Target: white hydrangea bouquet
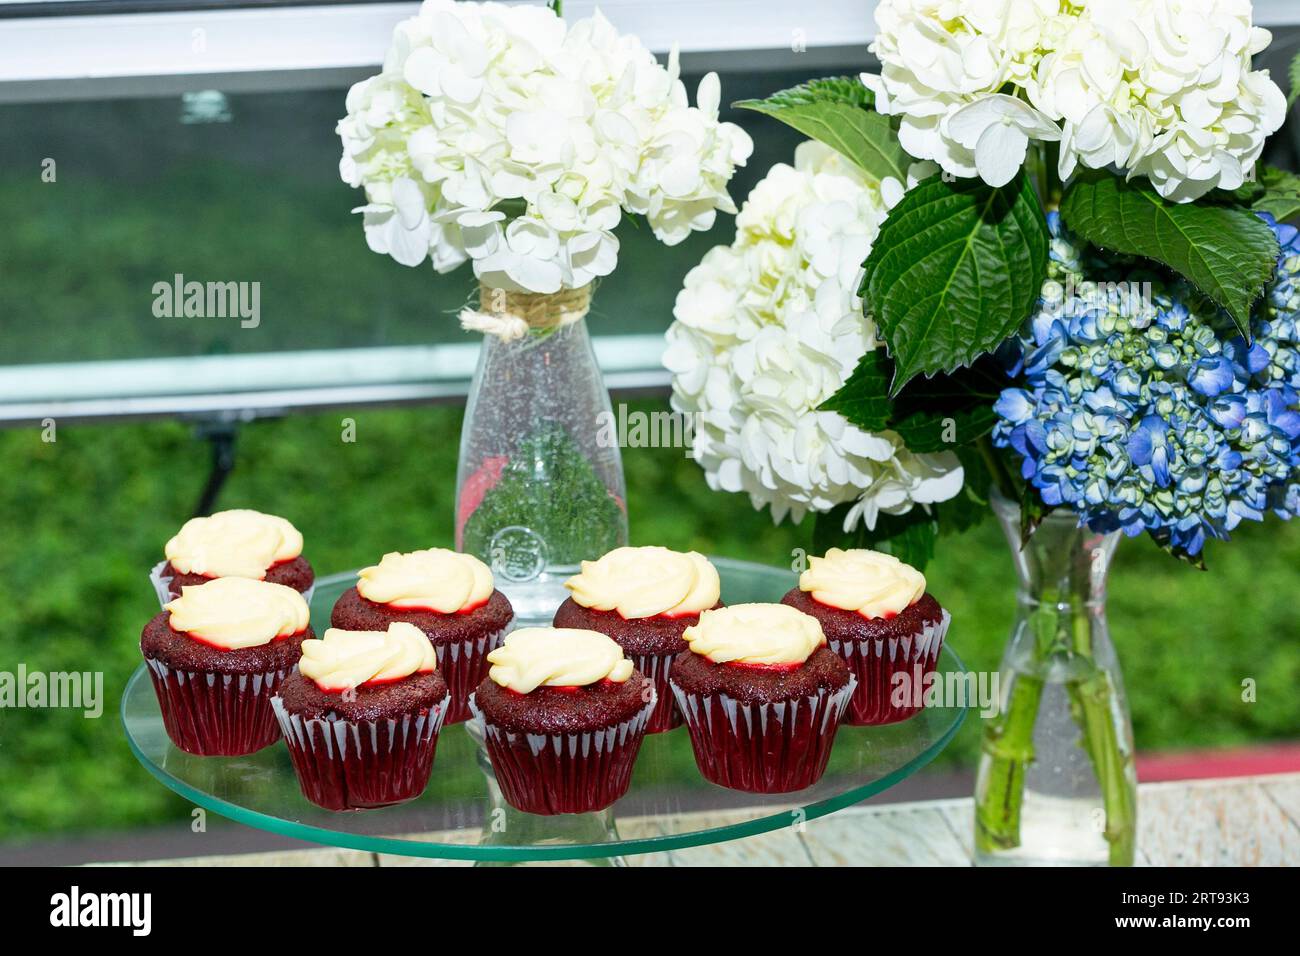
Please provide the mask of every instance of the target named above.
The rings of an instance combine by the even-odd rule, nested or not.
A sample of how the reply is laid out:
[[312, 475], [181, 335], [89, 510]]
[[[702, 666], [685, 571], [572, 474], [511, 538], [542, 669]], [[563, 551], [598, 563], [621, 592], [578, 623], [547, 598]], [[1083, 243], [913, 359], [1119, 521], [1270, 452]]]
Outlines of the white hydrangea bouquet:
[[[674, 374], [674, 405], [699, 416], [693, 448], [712, 488], [744, 493], [779, 520], [816, 512], [812, 549], [871, 546], [923, 568], [941, 533], [965, 530], [995, 508], [1016, 550], [1021, 577], [1016, 624], [1004, 661], [1002, 711], [986, 724], [976, 792], [976, 859], [993, 862], [1060, 859], [1128, 865], [1134, 858], [1136, 786], [1130, 721], [1103, 608], [1105, 575], [1118, 533], [1147, 534], [1168, 551], [1199, 565], [1205, 541], [1226, 538], [1241, 521], [1300, 514], [1300, 232], [1285, 221], [1300, 217], [1300, 177], [1259, 163], [1266, 139], [1281, 126], [1291, 105], [1271, 76], [1251, 61], [1271, 40], [1253, 21], [1250, 0], [880, 0], [876, 9], [878, 74], [817, 80], [741, 106], [772, 116], [815, 140], [770, 172], [738, 213], [736, 241], [710, 251], [679, 293], [665, 362]], [[1292, 103], [1300, 86], [1299, 56], [1291, 65]]]
[[[1245, 0], [881, 0], [876, 9], [878, 74], [817, 80], [741, 106], [770, 115], [819, 141], [767, 175], [738, 216], [736, 241], [712, 250], [688, 278], [678, 298], [665, 361], [673, 374], [676, 407], [699, 414], [694, 451], [713, 488], [744, 493], [779, 519], [816, 512], [815, 549], [852, 543], [883, 548], [923, 567], [941, 532], [964, 530], [985, 515], [992, 481], [1021, 499], [1023, 469], [1035, 510], [1079, 502], [1045, 488], [1061, 476], [1046, 465], [1041, 480], [997, 448], [1025, 442], [993, 432], [1008, 404], [1006, 353], [1023, 351], [1018, 336], [1038, 309], [1045, 282], [1062, 279], [1061, 248], [1073, 241], [1126, 269], [1136, 260], [1191, 285], [1248, 338], [1251, 310], [1274, 282], [1282, 246], [1275, 222], [1300, 213], [1300, 178], [1257, 163], [1267, 137], [1282, 125], [1289, 103], [1273, 79], [1250, 62], [1270, 41]], [[1203, 534], [1180, 537], [1150, 515], [1125, 531], [1146, 530], [1176, 553], [1194, 558]]]
[[903, 516], [915, 506], [952, 499], [962, 488], [963, 470], [955, 453], [914, 437], [909, 449], [899, 431], [866, 430], [824, 404], [843, 385], [864, 355], [882, 344], [873, 323], [864, 320], [858, 289], [864, 262], [891, 203], [903, 195], [903, 184], [891, 176], [877, 181], [832, 148], [813, 140], [798, 146], [793, 166], [779, 164], [754, 188], [738, 218], [735, 242], [713, 248], [689, 274], [678, 298], [664, 362], [674, 374], [674, 405], [696, 416], [693, 453], [713, 489], [747, 493], [756, 507], [769, 506], [777, 522], [788, 514], [796, 523], [809, 511], [824, 513], [847, 503], [846, 525], [876, 528], [882, 514]]
[[425, 0], [415, 16], [397, 25], [380, 73], [352, 87], [337, 131], [343, 142], [341, 178], [366, 192], [361, 212], [368, 247], [412, 268], [428, 260], [442, 274], [469, 262], [478, 281], [478, 303], [459, 312], [462, 327], [485, 334], [462, 428], [457, 484], [456, 545], [491, 562], [520, 616], [553, 612], [565, 579], [582, 559], [594, 559], [627, 539], [626, 495], [619, 451], [601, 440], [611, 407], [584, 322], [595, 281], [615, 270], [620, 249], [615, 230], [626, 217], [669, 246], [713, 225], [718, 212], [735, 213], [727, 183], [753, 150], [746, 132], [719, 119], [720, 85], [715, 73], [704, 76], [691, 106], [674, 48], [663, 65], [637, 38], [619, 33], [599, 12], [570, 24], [562, 18], [558, 0], [546, 6]]
[[365, 190], [366, 203], [359, 207], [369, 248], [410, 267], [429, 259], [438, 272], [448, 272], [468, 261], [484, 287], [541, 295], [582, 288], [615, 269], [619, 245], [614, 231], [625, 214], [642, 217], [657, 238], [670, 245], [713, 225], [717, 210], [734, 212], [726, 184], [753, 149], [748, 136], [736, 125], [718, 121], [720, 86], [715, 73], [701, 81], [694, 106], [689, 105], [675, 50], [665, 68], [635, 37], [622, 35], [599, 13], [568, 26], [557, 7], [425, 0], [416, 16], [398, 24], [381, 73], [355, 85], [347, 95], [347, 115], [337, 126], [343, 142], [342, 179]]

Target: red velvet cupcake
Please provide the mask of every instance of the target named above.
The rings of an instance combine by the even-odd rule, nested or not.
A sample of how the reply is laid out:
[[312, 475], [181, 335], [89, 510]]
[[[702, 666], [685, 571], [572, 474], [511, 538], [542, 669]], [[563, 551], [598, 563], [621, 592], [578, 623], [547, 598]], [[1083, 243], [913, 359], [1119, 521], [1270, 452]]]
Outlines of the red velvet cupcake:
[[331, 626], [346, 630], [384, 630], [393, 622], [412, 623], [426, 635], [436, 651], [439, 671], [448, 686], [452, 698], [444, 721], [448, 726], [469, 718], [468, 699], [488, 670], [487, 653], [499, 645], [514, 615], [507, 597], [495, 589], [491, 569], [474, 556], [443, 549], [429, 549], [415, 552], [386, 554], [377, 566], [361, 569], [357, 586], [346, 591], [337, 601], [331, 614]]
[[180, 595], [182, 588], [222, 577], [241, 577], [281, 584], [301, 592], [309, 602], [314, 580], [314, 570], [302, 555], [303, 537], [291, 523], [282, 518], [239, 508], [189, 520], [164, 547], [166, 560], [153, 569], [151, 576], [161, 604]]
[[698, 624], [684, 631], [690, 647], [674, 661], [670, 682], [690, 734], [697, 764], [704, 778], [727, 788], [756, 793], [780, 793], [801, 790], [813, 785], [825, 771], [839, 724], [856, 682], [843, 661], [828, 649], [818, 621], [781, 604], [742, 604], [702, 613]]
[[553, 623], [556, 628], [587, 629], [605, 634], [618, 643], [640, 673], [653, 682], [658, 700], [646, 732], [666, 731], [682, 723], [667, 682], [674, 658], [688, 647], [682, 634], [686, 628], [698, 622], [700, 612], [720, 606], [720, 582], [717, 570], [698, 552], [681, 553], [654, 546], [617, 548], [596, 561], [582, 561], [582, 572], [564, 583], [574, 593], [557, 610]]
[[301, 594], [286, 586], [232, 576], [188, 587], [145, 627], [140, 644], [157, 695], [166, 731], [178, 749], [204, 756], [237, 756], [253, 753], [275, 742], [280, 735], [271, 704], [272, 694], [297, 662], [304, 639], [311, 637], [308, 607]]
[[908, 719], [920, 711], [925, 678], [934, 672], [951, 617], [926, 590], [926, 580], [920, 572], [890, 555], [863, 549], [830, 549], [824, 558], [813, 557], [798, 586], [785, 595], [781, 602], [817, 618], [827, 638], [829, 648], [845, 660], [858, 681], [845, 721], [855, 725], [882, 725]]
[[469, 702], [483, 726], [486, 750], [505, 800], [521, 811], [542, 815], [591, 812], [608, 807], [627, 793], [634, 763], [655, 701], [654, 685], [637, 671], [611, 638], [591, 630], [524, 628], [508, 634], [503, 645], [490, 653], [492, 668]]
[[347, 631], [329, 628], [321, 640], [304, 641], [298, 669], [285, 680], [272, 701], [304, 796], [317, 806], [336, 811], [384, 807], [416, 798], [426, 789], [436, 751], [437, 738], [449, 703], [448, 685], [436, 671], [436, 654], [424, 634], [414, 625], [398, 622], [381, 631]]

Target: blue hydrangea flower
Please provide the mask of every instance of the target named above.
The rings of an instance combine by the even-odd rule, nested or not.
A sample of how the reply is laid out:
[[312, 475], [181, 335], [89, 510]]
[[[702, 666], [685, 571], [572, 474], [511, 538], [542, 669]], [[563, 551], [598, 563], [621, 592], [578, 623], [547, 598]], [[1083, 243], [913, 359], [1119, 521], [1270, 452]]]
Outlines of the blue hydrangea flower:
[[1093, 257], [1064, 231], [1057, 212], [1047, 214], [1051, 236], [1049, 270], [1039, 305], [1008, 364], [1019, 385], [1004, 390], [996, 403], [995, 445], [1012, 449], [1022, 460], [1022, 474], [1048, 505], [1072, 508], [1092, 530], [1150, 534], [1161, 544], [1194, 556], [1209, 537], [1224, 539], [1243, 520], [1260, 520], [1270, 511], [1285, 518], [1300, 511], [1300, 233], [1262, 214], [1282, 246], [1275, 278], [1253, 318], [1251, 343], [1239, 336], [1215, 306], [1184, 281], [1167, 281], [1154, 271]]

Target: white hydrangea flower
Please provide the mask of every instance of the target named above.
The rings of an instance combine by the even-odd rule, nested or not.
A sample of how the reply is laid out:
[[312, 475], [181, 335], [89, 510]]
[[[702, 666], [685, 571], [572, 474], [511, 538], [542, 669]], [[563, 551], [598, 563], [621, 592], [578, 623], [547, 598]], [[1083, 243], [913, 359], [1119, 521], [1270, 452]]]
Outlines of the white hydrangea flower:
[[1050, 117], [1064, 121], [1060, 165], [1061, 176], [1068, 176], [1078, 164], [1093, 168], [1115, 165], [1132, 175], [1146, 176], [1163, 197], [1188, 202], [1215, 188], [1236, 189], [1259, 157], [1266, 138], [1282, 125], [1286, 111], [1285, 97], [1265, 71], [1251, 71], [1251, 59], [1272, 40], [1268, 31], [1253, 26], [1251, 0], [1089, 0], [1055, 48], [1045, 56], [1026, 90], [1031, 100]]
[[569, 27], [550, 10], [536, 6], [426, 0], [416, 16], [397, 25], [381, 74], [355, 85], [347, 97], [347, 115], [337, 126], [345, 151], [339, 168], [345, 182], [365, 189], [364, 220], [368, 246], [409, 266], [430, 258], [437, 271], [446, 272], [470, 259], [478, 279], [497, 288], [544, 293], [580, 287], [614, 270], [619, 247], [613, 232], [625, 210], [645, 215], [656, 236], [666, 243], [680, 242], [692, 231], [711, 227], [717, 210], [735, 212], [725, 187], [752, 150], [751, 140], [737, 125], [718, 122], [719, 87], [716, 75], [704, 77], [693, 108], [681, 83], [675, 51], [666, 68], [634, 37], [620, 35], [599, 12]]
[[[715, 246], [687, 276], [676, 303], [664, 363], [674, 375], [674, 408], [696, 416], [693, 451], [712, 489], [747, 493], [756, 508], [770, 506], [776, 521], [854, 501], [848, 528], [862, 520], [873, 528], [879, 512], [904, 513], [916, 504], [946, 500], [959, 492], [964, 475], [954, 454], [916, 455], [906, 451], [897, 433], [865, 433], [834, 412], [818, 411], [818, 406], [840, 388], [866, 350], [880, 347], [873, 325], [863, 318], [858, 293], [863, 263], [889, 207], [885, 191], [901, 197], [903, 184], [875, 187], [835, 151], [810, 141], [797, 148], [794, 165], [778, 164], [755, 188], [736, 218], [737, 237], [730, 246]], [[910, 182], [929, 174], [928, 168], [915, 168]]]
[[925, 0], [882, 0], [875, 13], [880, 32], [872, 48], [882, 62], [881, 74], [862, 76], [882, 113], [900, 115], [900, 142], [911, 155], [935, 160], [948, 173], [1001, 185], [1015, 175], [1029, 141], [1061, 141], [1059, 173], [1066, 178], [1080, 165], [1092, 168], [1114, 166], [1131, 176], [1146, 176], [1163, 197], [1188, 202], [1215, 188], [1239, 187], [1259, 156], [1265, 139], [1281, 125], [1286, 113], [1285, 98], [1266, 71], [1251, 71], [1251, 58], [1270, 43], [1269, 32], [1253, 26], [1251, 0]]
[[[880, 32], [870, 48], [883, 64], [880, 75], [862, 74], [862, 81], [874, 92], [879, 112], [900, 115], [899, 143], [913, 156], [937, 162], [945, 171], [960, 177], [976, 176], [979, 133], [971, 134], [969, 119], [960, 135], [949, 128], [953, 117], [965, 107], [997, 94], [1005, 85], [1023, 85], [1033, 73], [1045, 41], [1057, 27], [1062, 0], [881, 0], [874, 15]], [[1017, 130], [1041, 134], [1055, 124], [1027, 105], [1024, 113], [1005, 125]], [[985, 145], [984, 165], [994, 166], [991, 140]], [[1018, 145], [1019, 137], [1012, 136], [1012, 146]]]
[[1023, 101], [1007, 94], [995, 93], [961, 107], [948, 117], [947, 133], [973, 156], [977, 174], [989, 185], [999, 187], [1011, 181], [1023, 166], [1030, 140], [1055, 141], [1060, 139], [1060, 129], [1043, 114]]

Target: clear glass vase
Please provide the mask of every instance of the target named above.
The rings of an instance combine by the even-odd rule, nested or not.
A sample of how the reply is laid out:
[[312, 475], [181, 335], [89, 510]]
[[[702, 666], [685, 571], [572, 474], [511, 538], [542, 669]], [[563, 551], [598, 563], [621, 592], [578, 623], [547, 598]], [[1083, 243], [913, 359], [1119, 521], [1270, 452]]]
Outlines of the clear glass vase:
[[600, 373], [584, 319], [560, 314], [548, 315], [544, 297], [531, 298], [527, 333], [513, 340], [485, 335], [463, 422], [457, 478], [456, 547], [491, 564], [499, 587], [513, 603], [518, 624], [547, 623], [567, 594], [561, 583], [587, 560], [627, 543], [626, 495], [618, 437], [614, 429], [609, 397]]
[[1110, 638], [1105, 609], [1107, 576], [1119, 534], [1102, 535], [1077, 526], [1077, 515], [1064, 510], [1048, 514], [1022, 548], [1020, 505], [996, 494], [992, 505], [1010, 545], [1019, 580], [1016, 619], [1000, 670], [1000, 713], [985, 724], [975, 795], [975, 856], [978, 865], [1131, 865], [1134, 859], [1136, 822], [1136, 778], [1131, 723], [1118, 660]]

